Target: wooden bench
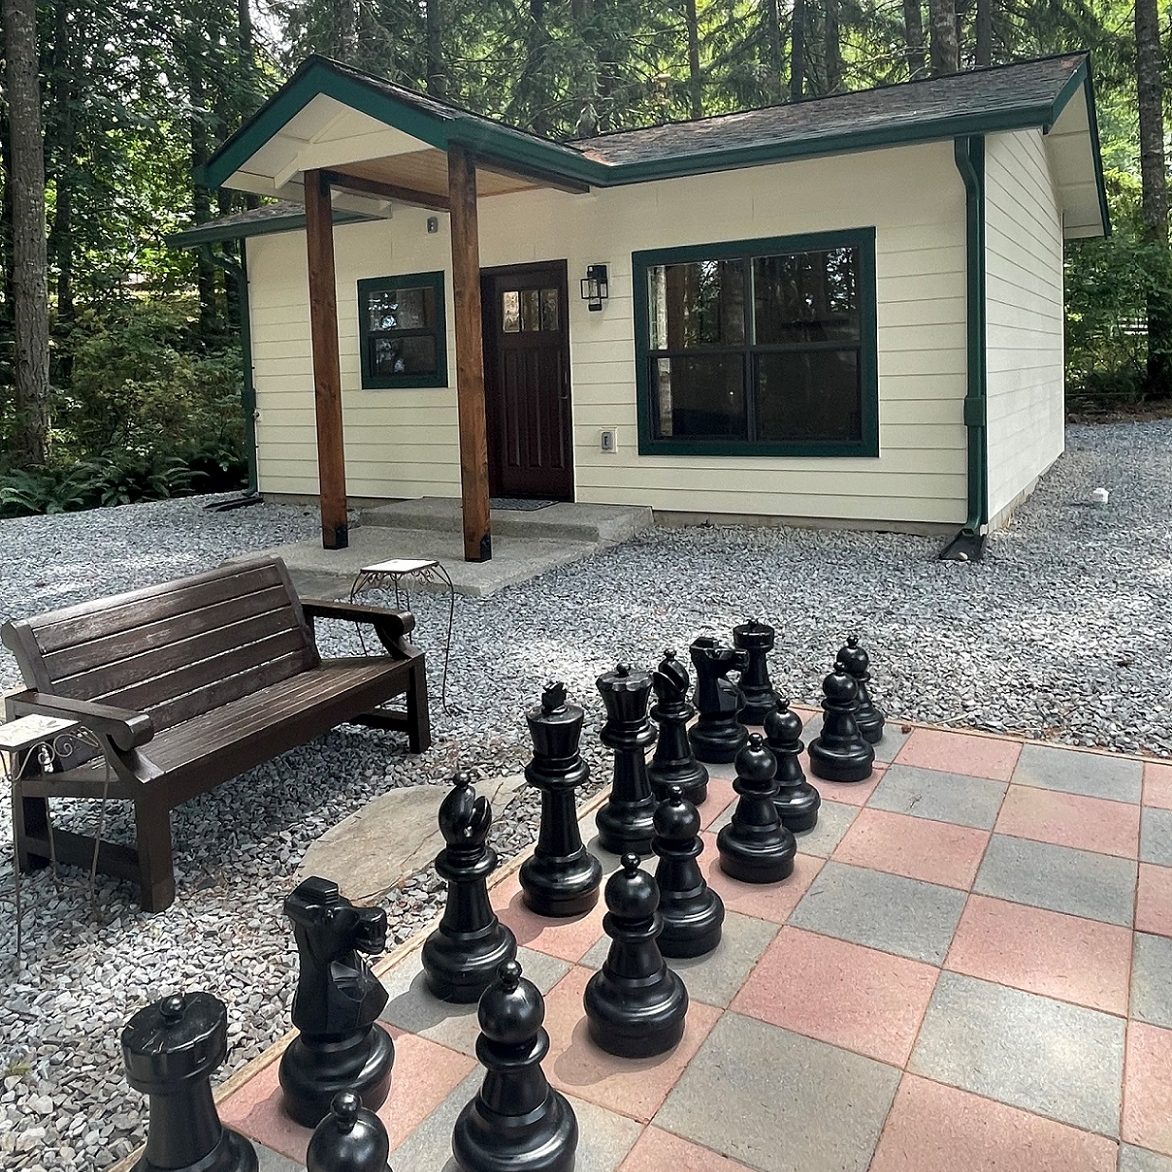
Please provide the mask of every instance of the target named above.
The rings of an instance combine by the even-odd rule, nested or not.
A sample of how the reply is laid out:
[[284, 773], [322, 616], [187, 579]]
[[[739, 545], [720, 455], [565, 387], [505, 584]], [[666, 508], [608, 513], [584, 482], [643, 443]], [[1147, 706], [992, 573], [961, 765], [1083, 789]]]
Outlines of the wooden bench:
[[[406, 731], [412, 753], [431, 746], [424, 653], [406, 641], [415, 621], [410, 613], [369, 606], [299, 599], [282, 560], [264, 557], [148, 588], [5, 624], [0, 635], [16, 656], [27, 690], [5, 697], [8, 719], [36, 712], [75, 719], [98, 741], [102, 753], [78, 754], [68, 771], [24, 776], [13, 789], [14, 831], [19, 866], [27, 871], [56, 860], [90, 867], [95, 845], [93, 837], [50, 828], [47, 797], [118, 798], [134, 802], [137, 849], [103, 841], [97, 848], [101, 871], [138, 881], [144, 910], [162, 910], [174, 900], [170, 812], [173, 807], [345, 722]], [[322, 659], [315, 642], [313, 622], [320, 617], [369, 625], [381, 653], [352, 658]], [[406, 697], [404, 711], [380, 706], [400, 694]]]

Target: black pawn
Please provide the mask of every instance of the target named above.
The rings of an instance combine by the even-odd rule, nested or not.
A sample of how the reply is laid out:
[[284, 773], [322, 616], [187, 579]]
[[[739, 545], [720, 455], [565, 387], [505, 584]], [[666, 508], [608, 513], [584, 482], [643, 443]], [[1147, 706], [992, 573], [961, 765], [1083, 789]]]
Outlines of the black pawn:
[[543, 692], [541, 704], [526, 713], [535, 756], [525, 770], [526, 780], [542, 793], [540, 830], [534, 853], [520, 868], [520, 883], [526, 904], [540, 915], [555, 917], [575, 916], [587, 912], [597, 903], [602, 877], [602, 864], [583, 846], [578, 825], [574, 790], [589, 778], [589, 767], [579, 756], [579, 743], [584, 717], [583, 708], [566, 703], [566, 689], [562, 683], [550, 683]]
[[647, 672], [632, 672], [628, 666], [621, 665], [597, 678], [597, 686], [606, 709], [607, 719], [600, 732], [601, 742], [615, 752], [612, 788], [596, 815], [600, 846], [605, 850], [618, 855], [630, 851], [646, 854], [651, 850], [655, 801], [647, 771], [645, 751], [656, 740], [656, 733], [648, 718], [648, 704], [652, 680]]
[[500, 965], [497, 979], [482, 996], [477, 1013], [481, 1030], [476, 1045], [476, 1055], [487, 1073], [478, 1094], [463, 1108], [453, 1130], [452, 1149], [457, 1165], [465, 1172], [573, 1172], [579, 1130], [573, 1109], [563, 1095], [550, 1086], [540, 1065], [551, 1044], [543, 1027], [544, 1001], [536, 986], [522, 977], [521, 966], [514, 960]]
[[517, 945], [512, 932], [499, 921], [490, 904], [486, 881], [497, 865], [497, 853], [486, 843], [493, 822], [489, 799], [475, 794], [469, 775], [459, 772], [454, 779], [454, 786], [440, 806], [439, 827], [447, 845], [436, 858], [436, 872], [447, 881], [447, 898], [440, 924], [425, 941], [421, 956], [426, 981], [433, 994], [444, 1001], [463, 1003], [475, 1002], [492, 982], [499, 964], [515, 958]]
[[306, 1160], [307, 1172], [391, 1172], [388, 1161], [390, 1144], [386, 1129], [376, 1114], [362, 1106], [359, 1096], [347, 1090], [336, 1095], [332, 1101], [330, 1112], [317, 1126], [309, 1142]]
[[769, 624], [753, 620], [735, 627], [733, 633], [734, 646], [746, 652], [747, 664], [738, 682], [743, 698], [743, 703], [737, 715], [738, 721], [745, 725], [761, 725], [776, 705], [778, 697], [772, 686], [768, 671], [767, 655], [774, 648], [776, 631]]
[[149, 1096], [149, 1113], [145, 1151], [134, 1166], [134, 1172], [256, 1172], [259, 1160], [249, 1140], [220, 1124], [209, 1078], [224, 1062], [227, 1052], [227, 1013], [224, 1004], [207, 992], [195, 993], [169, 996], [135, 1013], [122, 1031], [121, 1044], [128, 1081], [134, 1089]]
[[871, 775], [874, 759], [874, 748], [863, 737], [855, 720], [854, 707], [857, 696], [857, 685], [841, 664], [837, 662], [832, 672], [823, 681], [824, 699], [822, 705], [825, 714], [821, 734], [810, 743], [809, 752], [811, 770], [817, 777], [836, 782], [855, 782], [865, 780]]
[[658, 702], [651, 708], [651, 715], [658, 727], [658, 741], [648, 772], [656, 798], [661, 801], [666, 797], [670, 786], [679, 786], [688, 800], [698, 805], [707, 800], [709, 771], [697, 760], [687, 734], [687, 725], [696, 711], [688, 699], [690, 680], [686, 667], [677, 659], [675, 650], [667, 649], [659, 666], [651, 678]]
[[733, 878], [749, 883], [768, 883], [783, 880], [793, 872], [796, 846], [793, 834], [782, 825], [775, 803], [777, 762], [759, 734], [751, 734], [748, 744], [737, 756], [734, 788], [740, 796], [730, 822], [717, 835], [721, 869]]
[[799, 758], [803, 748], [801, 737], [803, 726], [800, 717], [790, 709], [788, 699], [779, 699], [776, 709], [765, 719], [764, 730], [768, 746], [778, 762], [776, 781], [778, 789], [775, 804], [784, 827], [791, 832], [808, 830], [816, 826], [821, 798], [816, 788], [806, 780]]
[[695, 697], [699, 718], [689, 731], [689, 737], [697, 759], [710, 763], [732, 762], [747, 740], [747, 730], [738, 722], [737, 715], [743, 703], [740, 689], [726, 677], [731, 672], [743, 672], [747, 666], [748, 656], [744, 650], [730, 647], [711, 637], [704, 636], [694, 640], [690, 647], [690, 656], [697, 673]]
[[860, 731], [866, 740], [874, 745], [882, 739], [886, 717], [874, 704], [868, 687], [872, 678], [869, 670], [870, 662], [868, 653], [859, 645], [857, 636], [850, 635], [838, 653], [838, 660], [854, 680], [857, 688], [857, 696], [855, 704], [855, 719]]
[[667, 797], [657, 808], [655, 816], [656, 836], [653, 841], [653, 851], [660, 859], [654, 876], [660, 892], [659, 909], [663, 919], [663, 929], [658, 941], [660, 952], [667, 957], [697, 957], [713, 951], [720, 942], [725, 910], [721, 897], [706, 884], [697, 861], [704, 848], [699, 836], [700, 819], [694, 804], [685, 797], [679, 786], [671, 786]]
[[377, 1020], [389, 997], [385, 989], [360, 954], [377, 954], [385, 948], [387, 919], [382, 908], [354, 906], [331, 880], [310, 876], [285, 897], [284, 910], [293, 925], [299, 956], [299, 977], [292, 1007], [292, 1020], [299, 1033], [282, 1055], [278, 1071], [284, 1111], [303, 1127], [314, 1127], [328, 1112], [334, 1096], [345, 1089], [358, 1093], [367, 1108], [378, 1109], [389, 1093], [394, 1057], [393, 1042]]
[[623, 855], [621, 869], [612, 874], [605, 887], [607, 912], [602, 925], [612, 942], [602, 969], [589, 980], [583, 998], [590, 1036], [601, 1049], [621, 1057], [642, 1058], [666, 1052], [678, 1045], [684, 1030], [689, 995], [683, 982], [665, 963], [657, 942], [664, 921], [658, 909], [659, 889], [652, 875], [640, 869], [638, 855]]

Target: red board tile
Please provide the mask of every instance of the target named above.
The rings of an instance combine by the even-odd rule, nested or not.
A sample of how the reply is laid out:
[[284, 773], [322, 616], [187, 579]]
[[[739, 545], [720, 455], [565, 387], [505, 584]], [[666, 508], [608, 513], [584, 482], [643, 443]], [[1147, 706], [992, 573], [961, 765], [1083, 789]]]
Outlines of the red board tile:
[[1135, 927], [1137, 931], [1172, 936], [1172, 868], [1140, 863]]
[[1172, 1156], [1172, 1031], [1132, 1020], [1128, 1028], [1121, 1135], [1125, 1141]]
[[1003, 781], [1010, 779], [1021, 751], [1020, 743], [997, 738], [966, 735], [946, 730], [916, 728], [896, 757], [896, 763]]
[[1172, 765], [1148, 762], [1144, 765], [1143, 780], [1143, 805], [1172, 809]]
[[700, 836], [705, 848], [699, 860], [701, 868], [707, 882], [721, 897], [727, 909], [780, 924], [784, 923], [813, 881], [823, 864], [822, 859], [800, 853], [796, 856], [794, 871], [787, 879], [775, 884], [747, 884], [726, 875], [720, 867], [716, 835], [706, 832]]
[[648, 1127], [619, 1168], [619, 1172], [724, 1172], [752, 1172], [747, 1166], [655, 1127]]
[[1003, 802], [995, 829], [1001, 833], [1069, 847], [1132, 858], [1138, 857], [1140, 808], [1135, 805], [1029, 786], [1011, 785]]

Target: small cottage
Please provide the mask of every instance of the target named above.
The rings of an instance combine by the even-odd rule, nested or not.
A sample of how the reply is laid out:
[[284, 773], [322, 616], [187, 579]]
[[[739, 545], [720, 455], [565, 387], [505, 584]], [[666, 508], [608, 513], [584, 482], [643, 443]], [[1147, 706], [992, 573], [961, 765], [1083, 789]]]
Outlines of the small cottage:
[[246, 267], [248, 382], [260, 491], [321, 499], [325, 546], [346, 545], [346, 500], [462, 497], [466, 558], [491, 557], [490, 497], [643, 505], [683, 518], [770, 520], [947, 532], [972, 543], [1006, 518], [1063, 450], [1063, 250], [1065, 241], [1108, 232], [1089, 58], [1077, 53], [561, 144], [518, 130], [321, 57], [311, 58], [209, 161], [206, 182], [281, 201], [188, 230], [178, 242], [208, 247], [239, 238]]

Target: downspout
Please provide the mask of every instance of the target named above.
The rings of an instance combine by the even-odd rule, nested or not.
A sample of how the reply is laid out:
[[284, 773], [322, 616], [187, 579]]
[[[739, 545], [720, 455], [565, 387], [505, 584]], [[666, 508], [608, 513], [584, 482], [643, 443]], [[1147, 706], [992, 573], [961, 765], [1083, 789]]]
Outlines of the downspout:
[[966, 360], [967, 380], [963, 417], [967, 432], [967, 516], [963, 527], [940, 553], [940, 558], [950, 560], [981, 560], [986, 539], [983, 531], [988, 522], [987, 378], [985, 232], [985, 141], [983, 136], [975, 135], [954, 139], [954, 158], [965, 188], [966, 204]]
[[[248, 471], [248, 481], [245, 499], [248, 503], [259, 499], [256, 433], [256, 397], [251, 346], [248, 277], [245, 239], [239, 240], [240, 254], [239, 263], [223, 253], [214, 251], [210, 243], [199, 244], [199, 251], [206, 260], [237, 279], [239, 295], [237, 304], [240, 345], [242, 358], [242, 407], [244, 415], [244, 442]], [[235, 502], [224, 502], [221, 508]]]

